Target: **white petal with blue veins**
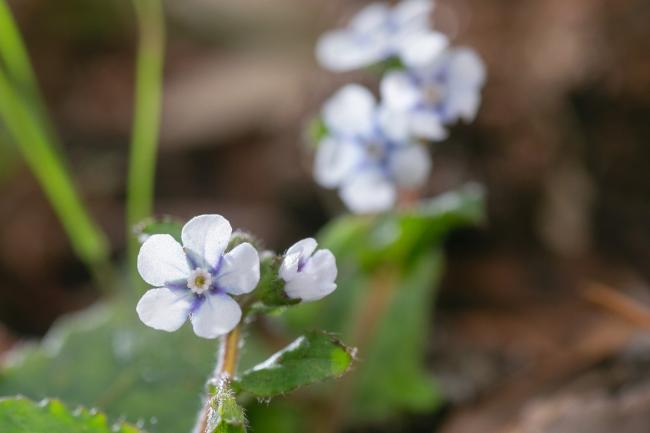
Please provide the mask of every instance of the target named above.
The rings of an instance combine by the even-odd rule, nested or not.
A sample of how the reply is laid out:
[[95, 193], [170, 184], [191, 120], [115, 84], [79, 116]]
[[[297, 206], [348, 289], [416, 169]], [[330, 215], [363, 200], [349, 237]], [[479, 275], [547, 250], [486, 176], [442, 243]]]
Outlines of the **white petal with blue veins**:
[[149, 237], [143, 244], [140, 249], [137, 260], [137, 267], [138, 271], [144, 280], [150, 285], [159, 287], [164, 285], [168, 282], [185, 279], [190, 271], [185, 254], [182, 247], [172, 236], [164, 234], [157, 234]]
[[333, 188], [337, 186], [354, 171], [364, 158], [364, 155], [361, 147], [358, 143], [330, 138], [326, 138], [319, 143], [314, 162], [314, 176], [317, 183], [326, 188]]
[[434, 7], [433, 1], [429, 0], [403, 0], [396, 5], [393, 9], [393, 18], [398, 25], [402, 27], [416, 27], [421, 29], [429, 27], [430, 16]]
[[435, 112], [423, 110], [418, 110], [410, 113], [410, 127], [413, 134], [418, 137], [434, 141], [444, 140], [447, 136], [447, 131], [443, 125], [442, 120], [439, 114]]
[[228, 294], [208, 294], [197, 310], [193, 312], [190, 318], [195, 334], [201, 337], [211, 339], [225, 334], [231, 331], [240, 322], [242, 314], [240, 306]]
[[141, 321], [146, 325], [152, 328], [169, 332], [177, 331], [188, 318], [189, 313], [194, 297], [192, 293], [188, 290], [174, 290], [164, 287], [149, 290], [142, 296], [137, 305], [136, 310]]
[[343, 87], [334, 94], [329, 100], [325, 102], [323, 110], [323, 120], [331, 133], [336, 134], [362, 135], [369, 134], [373, 127], [374, 118], [376, 105], [375, 98], [369, 90], [362, 86], [354, 84], [350, 84]]
[[341, 30], [324, 33], [319, 39], [316, 45], [316, 56], [319, 63], [327, 69], [337, 72], [347, 71], [357, 69], [378, 62], [384, 58], [386, 48], [384, 39], [376, 37], [365, 37], [358, 35], [351, 31], [347, 30]]
[[341, 198], [349, 209], [354, 213], [361, 214], [382, 212], [389, 209], [394, 205], [396, 198], [396, 192], [394, 186], [379, 169], [367, 169], [360, 171], [345, 182], [341, 187], [339, 191]]
[[242, 243], [223, 256], [223, 262], [216, 278], [216, 284], [227, 292], [234, 295], [239, 295], [251, 292], [258, 284], [260, 277], [260, 263], [257, 250], [249, 243]]
[[429, 154], [423, 146], [418, 144], [413, 144], [397, 149], [392, 156], [390, 162], [390, 169], [397, 184], [401, 187], [411, 188], [421, 186], [428, 178], [431, 168], [431, 158]]
[[399, 71], [393, 71], [387, 73], [383, 78], [380, 85], [381, 96], [384, 104], [392, 109], [405, 110], [414, 107], [418, 102], [421, 96], [421, 91], [412, 78], [407, 73]]
[[310, 273], [316, 276], [320, 281], [327, 282], [334, 282], [337, 275], [337, 270], [335, 257], [330, 250], [322, 249], [313, 254], [307, 262], [302, 271], [306, 273]]
[[317, 247], [317, 241], [312, 238], [306, 238], [297, 242], [288, 249], [285, 254], [286, 256], [296, 253], [300, 254], [300, 256], [306, 259], [313, 254]]
[[416, 32], [403, 37], [398, 42], [398, 49], [401, 60], [407, 66], [411, 68], [417, 68], [424, 67], [436, 61], [441, 55], [447, 47], [449, 42], [446, 36], [438, 32], [426, 32], [418, 33]]
[[229, 242], [232, 231], [230, 224], [225, 218], [220, 215], [213, 214], [211, 215], [201, 215], [193, 218], [183, 226], [181, 235], [184, 247], [189, 249], [203, 258], [208, 266], [215, 267]]

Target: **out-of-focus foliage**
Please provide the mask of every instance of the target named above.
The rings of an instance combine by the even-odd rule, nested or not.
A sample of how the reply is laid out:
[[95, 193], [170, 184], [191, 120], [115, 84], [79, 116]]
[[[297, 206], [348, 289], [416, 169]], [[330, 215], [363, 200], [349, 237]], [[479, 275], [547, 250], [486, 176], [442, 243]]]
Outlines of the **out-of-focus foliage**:
[[0, 400], [0, 423], [3, 433], [144, 433], [134, 426], [122, 422], [114, 424], [109, 423], [105, 415], [96, 411], [83, 408], [78, 408], [72, 411], [56, 400], [49, 400], [38, 403], [19, 397]]
[[424, 347], [432, 311], [435, 289], [442, 272], [441, 242], [445, 234], [453, 228], [481, 222], [483, 218], [483, 193], [477, 186], [471, 185], [422, 203], [415, 208], [378, 217], [346, 216], [334, 221], [324, 229], [320, 237], [320, 244], [334, 252], [339, 266], [339, 288], [322, 304], [303, 304], [287, 312], [287, 322], [296, 329], [302, 329], [306, 326], [318, 326], [340, 334], [344, 341], [360, 347], [360, 362], [355, 376], [351, 418], [364, 419], [386, 419], [401, 410], [422, 411], [434, 408], [439, 400], [434, 380], [423, 368]]

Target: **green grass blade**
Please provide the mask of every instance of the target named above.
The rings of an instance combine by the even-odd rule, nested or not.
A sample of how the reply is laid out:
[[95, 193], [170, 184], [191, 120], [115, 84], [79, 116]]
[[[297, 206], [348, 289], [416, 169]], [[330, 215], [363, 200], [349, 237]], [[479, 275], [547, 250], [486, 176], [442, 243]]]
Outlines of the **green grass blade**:
[[129, 254], [129, 262], [135, 281], [139, 281], [135, 272], [135, 259], [138, 247], [137, 239], [131, 234], [135, 224], [152, 215], [157, 144], [159, 137], [164, 55], [165, 30], [164, 23], [164, 11], [160, 0], [133, 0], [139, 29], [139, 42], [137, 54], [135, 87], [136, 91], [127, 190], [127, 235]]
[[103, 233], [93, 221], [83, 205], [62, 160], [49, 140], [48, 135], [29, 105], [14, 89], [5, 72], [0, 69], [0, 115], [8, 131], [15, 141], [22, 155], [44, 191], [62, 224], [77, 254], [85, 263], [94, 268], [108, 261], [108, 243]]

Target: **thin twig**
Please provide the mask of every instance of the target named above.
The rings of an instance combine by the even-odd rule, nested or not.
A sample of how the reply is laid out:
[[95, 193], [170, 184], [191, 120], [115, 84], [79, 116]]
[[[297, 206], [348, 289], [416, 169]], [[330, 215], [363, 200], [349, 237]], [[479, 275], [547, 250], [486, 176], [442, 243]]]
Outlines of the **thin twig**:
[[[398, 271], [395, 267], [387, 267], [375, 273], [370, 281], [365, 308], [360, 314], [359, 320], [355, 323], [351, 339], [353, 346], [358, 348], [361, 353], [367, 348], [375, 333], [378, 324], [392, 301], [395, 290]], [[335, 433], [339, 431], [346, 418], [356, 384], [356, 375], [352, 372], [337, 383], [335, 397], [330, 400], [325, 411], [327, 418], [321, 422], [317, 432], [322, 433]]]
[[642, 328], [650, 328], [650, 307], [649, 307], [611, 287], [601, 283], [591, 283], [584, 288], [583, 293], [584, 298], [593, 303], [614, 313], [628, 321]]

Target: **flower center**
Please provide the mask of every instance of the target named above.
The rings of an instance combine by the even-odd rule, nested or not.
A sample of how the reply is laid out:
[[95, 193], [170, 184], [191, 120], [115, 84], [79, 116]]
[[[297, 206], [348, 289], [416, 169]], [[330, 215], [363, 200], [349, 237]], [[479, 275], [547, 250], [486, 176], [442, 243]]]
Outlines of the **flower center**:
[[208, 290], [212, 283], [212, 277], [210, 273], [206, 270], [201, 268], [195, 268], [190, 274], [187, 280], [187, 286], [192, 292], [197, 294], [201, 294]]
[[385, 157], [386, 151], [385, 146], [379, 141], [374, 140], [366, 143], [366, 150], [368, 157], [372, 160], [377, 161], [381, 161]]
[[443, 96], [443, 90], [441, 86], [435, 83], [428, 83], [423, 89], [423, 98], [426, 103], [432, 105], [436, 104], [442, 100]]

